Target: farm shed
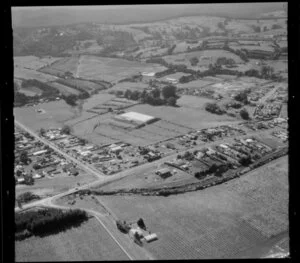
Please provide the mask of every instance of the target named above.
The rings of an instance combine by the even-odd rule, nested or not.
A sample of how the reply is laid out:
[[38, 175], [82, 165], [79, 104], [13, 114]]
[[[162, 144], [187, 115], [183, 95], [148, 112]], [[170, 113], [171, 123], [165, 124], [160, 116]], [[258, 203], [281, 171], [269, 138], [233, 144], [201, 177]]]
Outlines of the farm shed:
[[144, 237], [144, 239], [147, 241], [145, 242], [149, 242], [148, 243], [158, 239], [157, 235], [155, 233], [151, 233], [153, 234], [150, 234]]
[[119, 115], [116, 117], [125, 120], [126, 120], [139, 123], [149, 123], [155, 120], [156, 118], [152, 116], [147, 115], [135, 112], [126, 112], [126, 113]]
[[35, 156], [43, 154], [47, 152], [49, 150], [42, 150], [40, 151], [34, 152], [33, 155]]
[[112, 148], [111, 147], [111, 152], [116, 153], [118, 153], [122, 151], [122, 147], [120, 146], [116, 146]]

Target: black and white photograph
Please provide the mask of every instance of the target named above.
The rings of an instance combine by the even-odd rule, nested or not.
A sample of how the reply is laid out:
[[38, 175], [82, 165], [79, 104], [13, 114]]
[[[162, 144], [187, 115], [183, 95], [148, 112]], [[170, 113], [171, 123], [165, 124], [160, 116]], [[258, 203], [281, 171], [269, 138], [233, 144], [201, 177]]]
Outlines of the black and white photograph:
[[289, 98], [288, 45], [288, 2], [141, 4], [128, 5], [11, 6], [13, 66], [13, 96], [14, 150], [13, 173], [15, 194], [14, 211], [14, 250], [16, 262], [173, 260], [290, 258], [288, 104]]

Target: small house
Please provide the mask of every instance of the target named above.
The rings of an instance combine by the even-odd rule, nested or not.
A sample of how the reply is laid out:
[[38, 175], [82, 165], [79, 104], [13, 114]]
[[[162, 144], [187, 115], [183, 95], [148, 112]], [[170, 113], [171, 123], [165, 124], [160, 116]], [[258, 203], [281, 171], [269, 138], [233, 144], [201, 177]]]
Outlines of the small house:
[[166, 177], [172, 176], [172, 175], [171, 171], [167, 168], [162, 168], [164, 169], [157, 170], [155, 173], [161, 177], [164, 178], [168, 178]]

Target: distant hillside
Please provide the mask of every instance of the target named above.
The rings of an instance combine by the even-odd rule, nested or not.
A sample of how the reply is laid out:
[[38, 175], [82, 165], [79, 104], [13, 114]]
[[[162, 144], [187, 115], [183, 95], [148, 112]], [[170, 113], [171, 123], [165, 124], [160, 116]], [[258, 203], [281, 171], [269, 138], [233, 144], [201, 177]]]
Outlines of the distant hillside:
[[139, 22], [151, 22], [180, 16], [199, 15], [206, 15], [223, 16], [235, 18], [257, 18], [263, 13], [278, 11], [283, 9], [283, 3], [257, 3], [253, 4], [216, 4], [166, 5], [112, 6], [78, 7], [51, 7], [47, 8], [43, 7], [12, 8], [12, 22], [14, 27], [34, 27], [41, 26], [64, 25], [87, 22], [95, 22], [107, 24], [125, 24]]

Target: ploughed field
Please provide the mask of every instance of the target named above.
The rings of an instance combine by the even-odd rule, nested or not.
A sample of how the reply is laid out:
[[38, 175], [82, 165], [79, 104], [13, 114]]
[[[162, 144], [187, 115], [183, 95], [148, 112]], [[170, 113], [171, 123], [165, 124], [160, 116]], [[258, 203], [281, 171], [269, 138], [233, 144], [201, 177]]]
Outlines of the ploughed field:
[[[146, 249], [158, 259], [190, 259], [213, 258], [238, 258], [247, 255], [246, 257], [261, 257], [270, 250], [281, 237], [288, 234], [288, 187], [287, 156], [268, 164], [241, 177], [220, 185], [208, 188], [204, 190], [166, 197], [124, 196], [96, 196], [99, 200], [111, 210], [118, 218], [129, 222], [142, 217], [150, 230], [158, 235], [159, 240], [145, 245]], [[256, 254], [246, 255], [249, 250], [256, 251]]]
[[22, 262], [31, 261], [64, 261], [105, 260], [128, 260], [127, 256], [115, 242], [107, 232], [95, 218], [92, 218], [85, 222], [78, 228], [73, 228], [61, 233], [48, 236], [42, 238], [34, 236], [22, 241], [17, 241], [15, 244], [16, 261], [24, 261]]

